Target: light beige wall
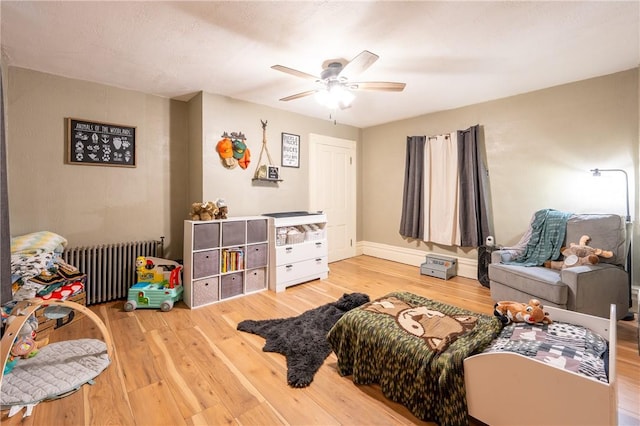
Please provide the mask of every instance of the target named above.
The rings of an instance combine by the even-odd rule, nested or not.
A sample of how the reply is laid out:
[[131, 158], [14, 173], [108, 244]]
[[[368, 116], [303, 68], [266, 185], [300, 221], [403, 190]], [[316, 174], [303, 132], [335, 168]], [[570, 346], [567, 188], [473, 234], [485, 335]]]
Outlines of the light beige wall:
[[[316, 133], [359, 141], [360, 129], [269, 108], [216, 95], [200, 93], [186, 103], [93, 83], [75, 80], [10, 66], [7, 75], [8, 172], [11, 233], [17, 235], [40, 230], [49, 230], [65, 236], [71, 246], [78, 246], [166, 237], [166, 255], [175, 258], [182, 257], [183, 222], [187, 217], [191, 202], [226, 198], [231, 216], [252, 215], [274, 211], [303, 210], [308, 207], [308, 133]], [[65, 117], [137, 126], [137, 168], [71, 165], [65, 164]], [[301, 135], [301, 168], [281, 168], [282, 183], [255, 185], [252, 180], [262, 144], [261, 119], [268, 120], [267, 133], [268, 147], [274, 164], [281, 165], [281, 131]], [[247, 135], [253, 161], [247, 170], [223, 168], [214, 148], [223, 131], [242, 131]]]
[[[187, 200], [202, 200], [203, 182], [202, 167], [196, 167], [190, 166], [201, 164], [203, 156], [202, 135], [203, 118], [202, 103], [203, 94], [199, 93], [188, 102], [188, 122], [189, 134], [188, 183], [188, 195]], [[189, 211], [189, 206], [183, 206], [185, 213]]]
[[[17, 235], [40, 230], [48, 230], [64, 235], [72, 246], [158, 238], [165, 235], [169, 256], [182, 256], [182, 224], [187, 194], [187, 107], [186, 103], [93, 83], [64, 78], [25, 69], [9, 67], [7, 96], [8, 138], [8, 173], [11, 234]], [[137, 126], [137, 168], [72, 165], [65, 164], [65, 117]]]
[[[423, 116], [369, 128], [363, 130], [363, 172], [362, 179], [363, 207], [362, 214], [363, 240], [397, 246], [423, 249], [475, 258], [475, 250], [433, 246], [422, 242], [407, 242], [398, 233], [401, 212], [406, 136], [431, 135], [465, 129], [478, 123], [483, 128], [493, 209], [495, 236], [498, 244], [507, 245], [516, 243], [525, 230], [534, 211], [545, 207], [576, 212], [610, 212], [626, 214], [623, 174], [596, 181], [587, 170], [594, 168], [623, 168], [630, 176], [632, 203], [632, 217], [638, 218], [637, 190], [639, 154], [638, 68], [627, 71], [489, 102]], [[640, 271], [640, 250], [635, 250], [635, 272]]]
[[[237, 100], [222, 96], [204, 93], [203, 98], [203, 144], [202, 159], [203, 197], [192, 201], [204, 201], [222, 198], [228, 203], [230, 215], [235, 216], [257, 215], [265, 213], [281, 211], [307, 210], [309, 202], [308, 187], [309, 154], [308, 143], [308, 134], [313, 133], [359, 141], [360, 133], [359, 128], [334, 123], [328, 120], [317, 119]], [[277, 184], [252, 181], [262, 147], [263, 138], [261, 120], [267, 120], [266, 138], [268, 151], [275, 165], [281, 166], [281, 132], [300, 135], [301, 156], [299, 168], [280, 167], [281, 182]], [[233, 169], [227, 169], [221, 165], [220, 159], [215, 149], [224, 131], [244, 133], [251, 153], [251, 162], [248, 168], [243, 170], [239, 166]], [[266, 151], [260, 164], [268, 164]]]

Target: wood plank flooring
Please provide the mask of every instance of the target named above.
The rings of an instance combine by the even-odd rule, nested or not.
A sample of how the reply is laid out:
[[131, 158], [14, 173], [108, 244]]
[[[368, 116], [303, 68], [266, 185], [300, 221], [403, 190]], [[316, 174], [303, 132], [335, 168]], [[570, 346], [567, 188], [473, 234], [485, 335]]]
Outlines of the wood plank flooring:
[[[91, 307], [104, 321], [111, 334], [116, 351], [112, 365], [96, 379], [96, 383], [64, 398], [39, 404], [30, 417], [23, 419], [18, 415], [7, 419], [7, 411], [2, 411], [1, 425], [246, 425], [389, 425], [430, 424], [417, 419], [403, 407], [387, 400], [376, 386], [355, 386], [348, 377], [340, 377], [336, 370], [336, 359], [333, 354], [327, 359], [308, 388], [294, 389], [287, 386], [285, 358], [278, 354], [262, 352], [264, 341], [261, 337], [236, 331], [236, 324], [245, 319], [268, 319], [295, 316], [307, 310], [337, 300], [343, 293], [364, 292], [373, 299], [397, 290], [404, 290], [478, 312], [491, 314], [493, 305], [489, 291], [474, 280], [458, 277], [446, 281], [421, 275], [418, 268], [365, 256], [359, 256], [331, 264], [328, 279], [294, 286], [281, 293], [266, 291], [192, 310], [180, 303], [170, 312], [140, 309], [129, 313], [122, 311], [123, 301], [102, 304]], [[640, 425], [640, 357], [638, 353], [637, 321], [618, 324], [619, 420], [621, 425]], [[56, 330], [51, 335], [51, 341], [100, 336], [99, 330], [86, 318]]]

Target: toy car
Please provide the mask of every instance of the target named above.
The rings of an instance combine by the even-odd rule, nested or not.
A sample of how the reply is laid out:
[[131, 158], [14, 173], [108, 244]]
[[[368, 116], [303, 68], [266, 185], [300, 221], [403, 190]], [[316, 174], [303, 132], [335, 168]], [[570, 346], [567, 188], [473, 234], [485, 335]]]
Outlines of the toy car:
[[173, 307], [175, 302], [182, 299], [184, 289], [181, 280], [180, 273], [183, 267], [176, 262], [164, 259], [149, 257], [138, 257], [136, 261], [138, 282], [131, 287], [128, 292], [128, 298], [124, 305], [124, 310], [128, 312], [135, 310], [137, 308], [159, 308], [164, 312], [170, 311]]

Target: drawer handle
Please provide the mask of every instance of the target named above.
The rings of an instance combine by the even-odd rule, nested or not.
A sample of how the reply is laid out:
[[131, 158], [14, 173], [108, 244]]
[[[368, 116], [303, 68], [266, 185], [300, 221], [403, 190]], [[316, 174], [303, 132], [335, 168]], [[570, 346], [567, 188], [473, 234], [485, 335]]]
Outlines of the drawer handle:
[[293, 247], [286, 247], [285, 250], [287, 252], [291, 252], [293, 249]]
[[322, 258], [316, 258], [317, 259], [315, 259], [317, 263], [318, 261], [318, 263], [322, 261]]
[[320, 247], [324, 244], [321, 242], [317, 242], [315, 243], [316, 247]]
[[292, 269], [293, 267], [293, 265], [287, 265], [284, 267], [288, 270]]

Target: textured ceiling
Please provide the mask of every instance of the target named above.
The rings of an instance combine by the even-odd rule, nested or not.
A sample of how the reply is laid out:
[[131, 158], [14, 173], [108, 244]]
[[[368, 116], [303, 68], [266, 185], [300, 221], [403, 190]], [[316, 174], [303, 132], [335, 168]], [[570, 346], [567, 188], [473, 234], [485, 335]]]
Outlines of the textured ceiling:
[[7, 64], [177, 99], [187, 99], [199, 90], [324, 119], [330, 114], [311, 97], [285, 102], [279, 98], [314, 88], [312, 82], [270, 69], [273, 64], [280, 64], [318, 76], [326, 59], [337, 58], [351, 59], [365, 49], [378, 54], [381, 58], [356, 79], [406, 82], [404, 93], [358, 92], [352, 107], [333, 115], [340, 123], [363, 127], [490, 100], [633, 68], [640, 64], [640, 1], [585, 1], [551, 2], [496, 1], [492, 2], [425, 1], [399, 2], [394, 1], [214, 2], [129, 2], [73, 1], [39, 2], [3, 0], [0, 4], [2, 52]]

